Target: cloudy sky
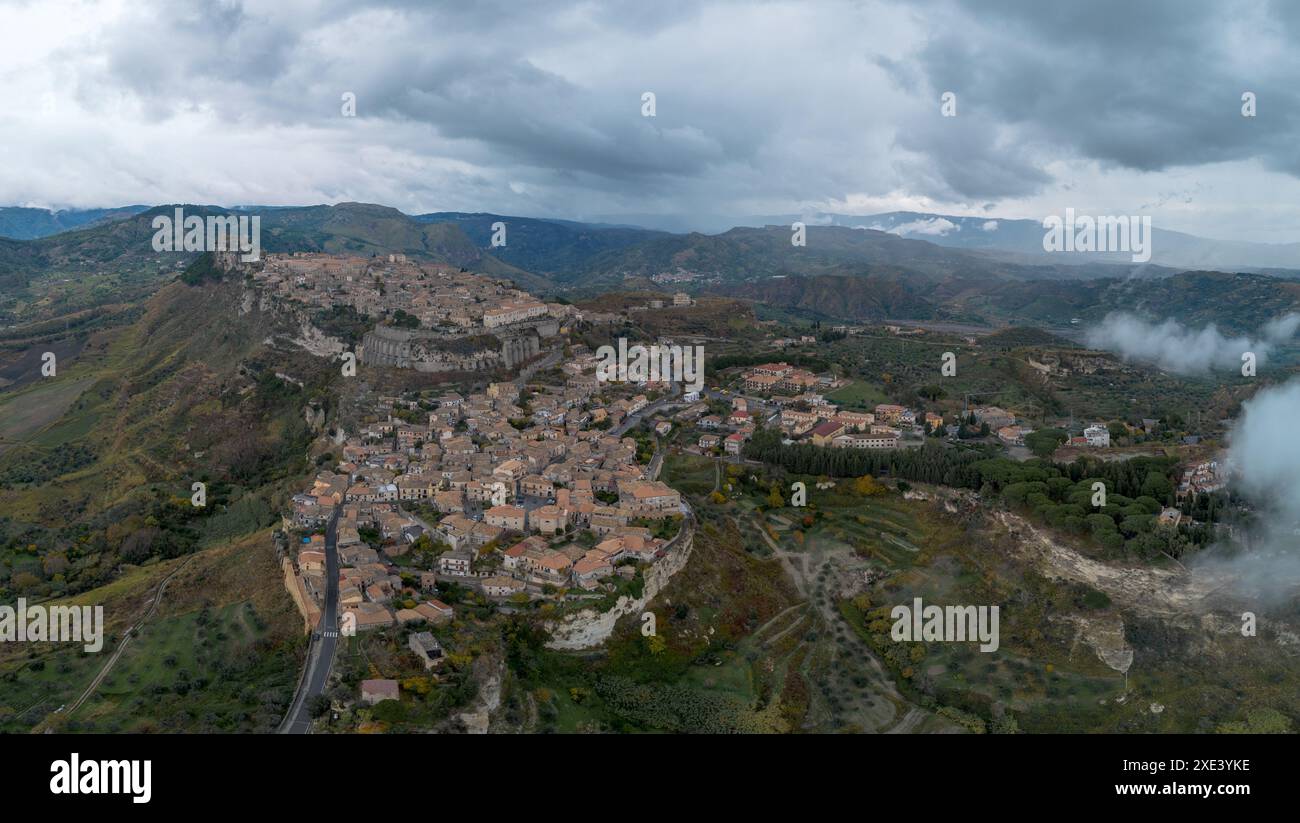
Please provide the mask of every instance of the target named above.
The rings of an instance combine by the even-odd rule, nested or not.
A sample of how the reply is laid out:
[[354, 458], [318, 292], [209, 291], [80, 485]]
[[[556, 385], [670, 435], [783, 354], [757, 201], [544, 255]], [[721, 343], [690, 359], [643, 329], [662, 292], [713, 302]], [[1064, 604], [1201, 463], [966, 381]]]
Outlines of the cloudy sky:
[[[738, 215], [830, 211], [865, 214], [898, 209], [1038, 219], [1072, 206], [1081, 213], [1150, 214], [1156, 226], [1225, 239], [1300, 241], [1300, 5], [1280, 2], [996, 2], [747, 2], [361, 2], [357, 0], [188, 0], [105, 2], [0, 0], [0, 204], [75, 207], [186, 201], [232, 205], [379, 202], [407, 211], [462, 210], [589, 219], [629, 214]], [[957, 117], [941, 116], [940, 97], [956, 94]], [[1241, 116], [1245, 91], [1256, 94], [1258, 116]], [[642, 117], [642, 94], [656, 95], [656, 117]], [[356, 117], [342, 115], [344, 93], [356, 95]]]

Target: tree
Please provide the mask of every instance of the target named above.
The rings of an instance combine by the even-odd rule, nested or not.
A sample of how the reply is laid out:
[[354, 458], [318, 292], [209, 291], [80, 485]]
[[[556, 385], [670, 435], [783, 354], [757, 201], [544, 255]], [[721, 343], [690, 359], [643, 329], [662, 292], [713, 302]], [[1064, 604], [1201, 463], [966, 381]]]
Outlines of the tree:
[[399, 308], [394, 311], [392, 318], [392, 324], [399, 328], [414, 329], [419, 327], [420, 322], [418, 317], [410, 314]]
[[1141, 487], [1141, 494], [1159, 500], [1164, 500], [1172, 494], [1173, 487], [1168, 478], [1156, 470], [1148, 471]]
[[1048, 428], [1029, 433], [1024, 437], [1025, 444], [1035, 456], [1045, 459], [1050, 458], [1060, 444], [1068, 440], [1068, 435], [1064, 430], [1057, 428]]
[[312, 718], [318, 718], [323, 716], [330, 710], [331, 704], [330, 698], [323, 694], [312, 696], [309, 701], [307, 706], [309, 714]]
[[1248, 710], [1245, 722], [1235, 721], [1222, 724], [1218, 727], [1217, 731], [1222, 734], [1288, 734], [1291, 730], [1291, 719], [1274, 708], [1264, 707], [1256, 709]]
[[786, 504], [778, 485], [772, 484], [767, 500], [767, 503], [770, 508], [781, 508]]
[[994, 719], [991, 725], [990, 729], [993, 734], [1018, 734], [1020, 731], [1016, 717], [1007, 711], [1001, 716]]
[[1112, 442], [1116, 442], [1128, 437], [1129, 433], [1128, 429], [1123, 421], [1110, 421], [1107, 426], [1109, 435]]
[[871, 496], [877, 496], [885, 493], [887, 489], [870, 475], [863, 475], [854, 481], [853, 489], [855, 494], [862, 497]]

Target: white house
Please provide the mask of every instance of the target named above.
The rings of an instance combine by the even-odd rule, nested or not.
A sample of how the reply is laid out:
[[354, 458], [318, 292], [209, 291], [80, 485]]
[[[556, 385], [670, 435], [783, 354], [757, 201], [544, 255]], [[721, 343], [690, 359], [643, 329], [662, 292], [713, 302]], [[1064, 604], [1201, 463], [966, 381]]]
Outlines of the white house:
[[1098, 424], [1085, 428], [1083, 434], [1089, 446], [1096, 447], [1109, 447], [1110, 443], [1110, 433], [1106, 426]]

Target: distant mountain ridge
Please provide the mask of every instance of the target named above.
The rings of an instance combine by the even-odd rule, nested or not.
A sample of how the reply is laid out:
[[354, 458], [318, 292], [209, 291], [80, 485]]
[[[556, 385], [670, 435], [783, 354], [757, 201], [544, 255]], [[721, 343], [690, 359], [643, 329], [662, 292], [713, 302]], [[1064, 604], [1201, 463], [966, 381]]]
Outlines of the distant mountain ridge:
[[129, 217], [147, 210], [150, 206], [140, 205], [111, 208], [54, 210], [40, 208], [18, 207], [0, 207], [0, 237], [18, 240], [36, 239], [80, 228]]
[[1155, 279], [1104, 277], [1081, 280], [995, 280], [957, 276], [927, 280], [902, 271], [848, 277], [835, 275], [797, 276], [752, 281], [712, 291], [818, 319], [858, 322], [877, 322], [890, 319], [955, 321], [994, 325], [1036, 324], [1060, 328], [1098, 323], [1112, 312], [1123, 311], [1161, 319], [1174, 319], [1195, 328], [1214, 324], [1229, 333], [1251, 333], [1270, 320], [1300, 309], [1300, 283], [1251, 273], [1183, 272]]
[[[1133, 262], [1128, 252], [1048, 253], [1043, 250], [1044, 230], [1039, 219], [1007, 218], [995, 215], [963, 216], [929, 212], [900, 211], [863, 215], [815, 211], [802, 214], [727, 217], [719, 215], [603, 215], [590, 222], [558, 218], [510, 216], [484, 212], [438, 212], [410, 215], [391, 209], [416, 223], [458, 225], [470, 240], [510, 266], [565, 281], [594, 270], [589, 258], [658, 239], [697, 236], [722, 237], [738, 229], [787, 228], [797, 220], [811, 227], [836, 227], [883, 232], [948, 248], [972, 251], [1027, 265], [1083, 265]], [[1157, 224], [1153, 228], [1151, 264], [1170, 269], [1267, 272], [1300, 279], [1300, 243], [1266, 243], [1211, 239], [1162, 228]], [[110, 208], [56, 210], [21, 207], [0, 207], [0, 238], [24, 240], [37, 239], [130, 217], [151, 210], [150, 206], [136, 205]], [[221, 209], [265, 214], [331, 207], [327, 206], [238, 206]], [[491, 224], [505, 221], [510, 238], [505, 247], [490, 249]]]
[[[1044, 229], [1041, 220], [1001, 218], [993, 215], [983, 217], [900, 211], [868, 215], [852, 215], [818, 212], [802, 216], [792, 215], [747, 218], [750, 224], [758, 225], [802, 220], [811, 225], [824, 225], [884, 231], [906, 238], [924, 240], [944, 247], [983, 251], [1027, 263], [1050, 261], [1069, 265], [1088, 263], [1131, 263], [1131, 255], [1126, 252], [1090, 252], [1048, 253], [1043, 250]], [[1300, 243], [1264, 243], [1216, 240], [1165, 229], [1152, 224], [1151, 264], [1173, 269], [1235, 271], [1288, 270], [1291, 276], [1300, 276]]]
[[1055, 259], [1020, 262], [982, 251], [947, 247], [886, 232], [835, 226], [806, 226], [805, 245], [795, 246], [790, 226], [770, 225], [761, 228], [741, 227], [716, 235], [694, 233], [685, 235], [666, 234], [625, 248], [608, 250], [592, 256], [583, 267], [554, 276], [557, 283], [581, 289], [608, 288], [626, 282], [639, 287], [658, 275], [669, 275], [688, 288], [705, 287], [715, 290], [726, 284], [746, 283], [773, 277], [834, 275], [867, 276], [903, 268], [922, 280], [955, 277], [987, 280], [1074, 279], [1109, 276], [1146, 277], [1166, 275], [1174, 272], [1156, 267], [1082, 262], [1074, 266]]
[[[901, 212], [864, 217], [836, 215], [809, 217], [804, 245], [793, 245], [790, 226], [779, 221], [758, 227], [740, 226], [718, 234], [678, 234], [626, 226], [483, 213], [439, 212], [410, 216], [392, 207], [360, 203], [295, 207], [163, 205], [110, 220], [108, 214], [135, 209], [105, 210], [98, 222], [33, 240], [0, 239], [0, 308], [47, 307], [10, 318], [29, 322], [60, 311], [57, 305], [32, 302], [34, 280], [60, 283], [65, 294], [82, 282], [102, 281], [93, 295], [66, 295], [66, 308], [77, 309], [151, 293], [196, 255], [152, 251], [153, 217], [182, 208], [187, 215], [249, 213], [259, 215], [264, 253], [318, 252], [362, 255], [402, 253], [504, 279], [544, 297], [562, 293], [574, 296], [626, 289], [684, 290], [736, 297], [810, 315], [849, 320], [907, 319], [1060, 324], [1097, 319], [1109, 309], [1127, 308], [1186, 319], [1218, 319], [1224, 327], [1251, 328], [1257, 318], [1290, 310], [1300, 287], [1300, 273], [1281, 270], [1241, 277], [1198, 266], [1191, 270], [1069, 254], [1032, 254], [1024, 249], [1041, 242], [1042, 228], [1033, 222]], [[505, 224], [505, 245], [491, 245], [496, 223]]]
[[[563, 220], [509, 216], [487, 213], [438, 212], [413, 216], [419, 223], [457, 226], [476, 245], [490, 250], [494, 257], [519, 268], [559, 280], [566, 280], [573, 273], [587, 270], [587, 260], [604, 252], [620, 250], [655, 239], [670, 236], [665, 233], [635, 227], [606, 224], [589, 224]], [[505, 245], [492, 248], [493, 226], [499, 222], [505, 226]]]

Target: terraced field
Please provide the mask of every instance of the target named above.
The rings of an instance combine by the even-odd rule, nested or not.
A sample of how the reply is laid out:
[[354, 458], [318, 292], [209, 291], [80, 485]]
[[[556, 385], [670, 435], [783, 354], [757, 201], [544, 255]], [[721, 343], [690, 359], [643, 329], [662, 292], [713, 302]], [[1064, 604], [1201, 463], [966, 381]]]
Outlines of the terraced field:
[[[982, 732], [1047, 731], [1201, 731], [1273, 727], [1296, 706], [1269, 685], [1293, 678], [1297, 659], [1286, 651], [1283, 624], [1272, 625], [1267, 642], [1254, 643], [1221, 626], [1230, 621], [1211, 608], [1171, 615], [1104, 588], [1124, 575], [1093, 581], [1064, 577], [1021, 545], [1028, 533], [1005, 528], [974, 494], [925, 486], [902, 492], [888, 484], [843, 480], [819, 489], [817, 477], [771, 476], [753, 465], [715, 464], [726, 501], [694, 500], [701, 519], [729, 537], [731, 550], [751, 558], [756, 568], [777, 569], [794, 589], [778, 602], [748, 605], [756, 593], [741, 581], [724, 599], [730, 608], [744, 610], [750, 617], [696, 659], [716, 667], [711, 681], [768, 718], [771, 731]], [[980, 652], [978, 643], [893, 641], [891, 609], [919, 597], [927, 604], [999, 606], [1000, 644], [995, 652]], [[693, 491], [702, 489], [711, 459], [678, 455], [665, 464], [668, 483], [680, 476]], [[682, 622], [667, 620], [669, 630], [707, 637], [721, 610], [688, 609]], [[808, 484], [807, 507], [772, 507], [771, 486], [786, 487], [796, 479]], [[1221, 662], [1208, 675], [1202, 670], [1207, 655]], [[1215, 694], [1212, 716], [1206, 716], [1208, 694]], [[1225, 698], [1235, 688], [1246, 703]]]

